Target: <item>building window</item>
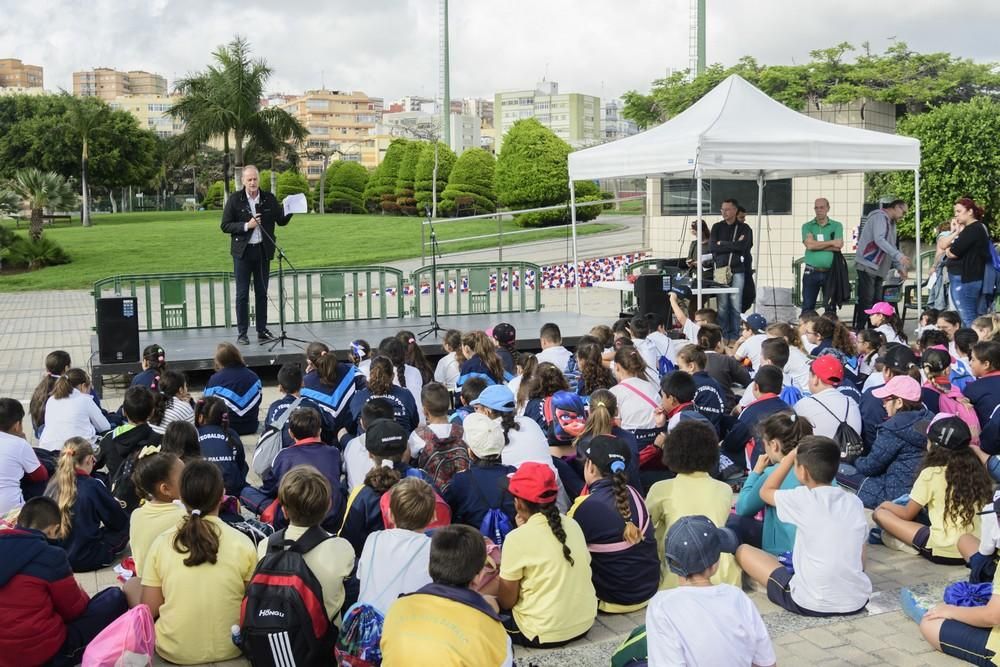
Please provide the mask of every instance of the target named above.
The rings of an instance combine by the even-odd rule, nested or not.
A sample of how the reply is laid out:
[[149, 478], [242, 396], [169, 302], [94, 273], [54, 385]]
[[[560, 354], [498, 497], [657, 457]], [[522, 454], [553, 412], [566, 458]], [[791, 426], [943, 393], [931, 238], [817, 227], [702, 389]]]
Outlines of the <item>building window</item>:
[[[702, 215], [707, 219], [717, 219], [723, 199], [736, 199], [752, 215], [757, 213], [757, 183], [752, 180], [720, 179], [702, 180]], [[661, 209], [662, 215], [678, 216], [697, 215], [696, 179], [692, 178], [661, 179]], [[764, 214], [787, 215], [792, 213], [792, 179], [781, 179], [766, 182], [764, 189]]]
[[321, 175], [323, 170], [321, 166], [312, 166], [312, 165], [308, 167], [308, 174], [313, 175]]
[[324, 111], [329, 110], [329, 100], [319, 100], [311, 99], [306, 101], [306, 107], [311, 110], [320, 110]]

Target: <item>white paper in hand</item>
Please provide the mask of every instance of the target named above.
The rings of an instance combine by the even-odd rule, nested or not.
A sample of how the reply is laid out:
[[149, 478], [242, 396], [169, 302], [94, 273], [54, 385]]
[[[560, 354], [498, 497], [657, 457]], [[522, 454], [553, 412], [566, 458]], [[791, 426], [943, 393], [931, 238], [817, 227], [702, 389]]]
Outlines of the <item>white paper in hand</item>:
[[283, 209], [285, 215], [295, 213], [308, 213], [308, 205], [305, 194], [300, 193], [287, 196], [283, 201]]

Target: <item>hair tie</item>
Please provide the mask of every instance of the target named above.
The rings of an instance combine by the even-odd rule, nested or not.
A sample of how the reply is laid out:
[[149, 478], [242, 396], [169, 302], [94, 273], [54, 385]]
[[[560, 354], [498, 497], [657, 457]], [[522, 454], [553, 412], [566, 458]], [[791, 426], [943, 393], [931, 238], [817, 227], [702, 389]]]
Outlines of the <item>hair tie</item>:
[[789, 416], [790, 421], [794, 423], [795, 422], [797, 417], [796, 413], [792, 412]]
[[381, 467], [386, 468], [393, 468], [394, 466], [394, 462], [390, 459], [386, 458], [381, 461]]
[[192, 517], [202, 516], [202, 513], [200, 509], [192, 509], [190, 513]]
[[327, 351], [323, 350], [325, 351], [321, 351], [320, 354], [321, 357], [327, 355]]
[[63, 450], [63, 455], [70, 456], [72, 456], [71, 457], [76, 455], [76, 450], [73, 448], [67, 448]]
[[140, 459], [153, 454], [160, 453], [161, 449], [160, 446], [154, 445], [147, 445], [140, 450], [138, 457]]
[[366, 355], [364, 348], [360, 345], [356, 343], [352, 343], [352, 351], [355, 356], [360, 359], [364, 359]]
[[597, 401], [595, 404], [595, 406], [602, 407], [606, 407], [604, 402], [602, 401]]
[[620, 460], [615, 460], [611, 462], [609, 467], [612, 473], [616, 473], [624, 471], [626, 466], [624, 462]]
[[413, 344], [416, 342], [414, 338], [409, 338], [408, 341], [409, 344]]

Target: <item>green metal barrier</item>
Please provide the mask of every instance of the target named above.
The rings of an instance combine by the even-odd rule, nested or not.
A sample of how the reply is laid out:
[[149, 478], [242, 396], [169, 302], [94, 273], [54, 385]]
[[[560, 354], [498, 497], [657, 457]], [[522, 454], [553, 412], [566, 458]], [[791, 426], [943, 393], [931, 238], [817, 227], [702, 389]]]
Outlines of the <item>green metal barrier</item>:
[[[437, 295], [438, 315], [539, 311], [542, 307], [539, 282], [541, 270], [538, 265], [526, 262], [508, 261], [504, 262], [486, 262], [437, 265], [437, 282], [449, 287]], [[418, 317], [430, 314], [432, 298], [430, 292], [421, 295], [421, 286], [432, 284], [432, 265], [425, 265], [415, 270], [411, 275], [411, 283], [414, 287], [413, 314]], [[497, 279], [497, 289], [491, 288], [491, 279], [495, 275]], [[517, 288], [511, 289], [512, 278], [517, 284]]]
[[[336, 266], [286, 271], [283, 276], [286, 301], [285, 316], [288, 323], [311, 323], [329, 321], [400, 318], [406, 314], [404, 303], [404, 273], [396, 268], [379, 266], [343, 267]], [[234, 322], [234, 307], [235, 281], [232, 272], [198, 272], [194, 273], [153, 274], [112, 276], [95, 282], [92, 293], [95, 301], [103, 297], [124, 295], [138, 297], [139, 331], [152, 331], [214, 327], [231, 327]], [[269, 321], [277, 323], [277, 274], [271, 274]]]

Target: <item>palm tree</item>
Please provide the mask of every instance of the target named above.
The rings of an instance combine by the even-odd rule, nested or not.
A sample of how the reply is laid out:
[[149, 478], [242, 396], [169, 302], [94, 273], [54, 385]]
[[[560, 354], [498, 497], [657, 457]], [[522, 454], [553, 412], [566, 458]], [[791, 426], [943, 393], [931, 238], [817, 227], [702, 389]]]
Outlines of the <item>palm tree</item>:
[[205, 71], [179, 81], [175, 86], [185, 97], [169, 109], [170, 114], [183, 120], [187, 126], [184, 133], [187, 150], [194, 150], [213, 138], [222, 136], [224, 144], [224, 180], [228, 191], [228, 160], [230, 135], [233, 139], [234, 167], [239, 187], [246, 145], [252, 141], [259, 149], [274, 153], [279, 151], [286, 141], [303, 141], [307, 134], [305, 127], [285, 110], [274, 107], [261, 108], [264, 86], [272, 71], [263, 59], [251, 59], [249, 42], [237, 35], [229, 44], [218, 47], [213, 54], [216, 63], [208, 66]]
[[77, 197], [68, 180], [54, 172], [43, 172], [34, 168], [26, 168], [16, 172], [14, 178], [9, 184], [9, 188], [31, 212], [29, 234], [33, 240], [41, 239], [43, 228], [43, 214], [45, 210], [66, 210], [75, 207], [77, 203]]
[[82, 226], [87, 227], [92, 225], [89, 211], [88, 174], [89, 143], [92, 132], [100, 123], [107, 107], [95, 98], [76, 98], [64, 93], [69, 100], [67, 116], [71, 130], [81, 141], [81, 194], [82, 206], [81, 210]]

